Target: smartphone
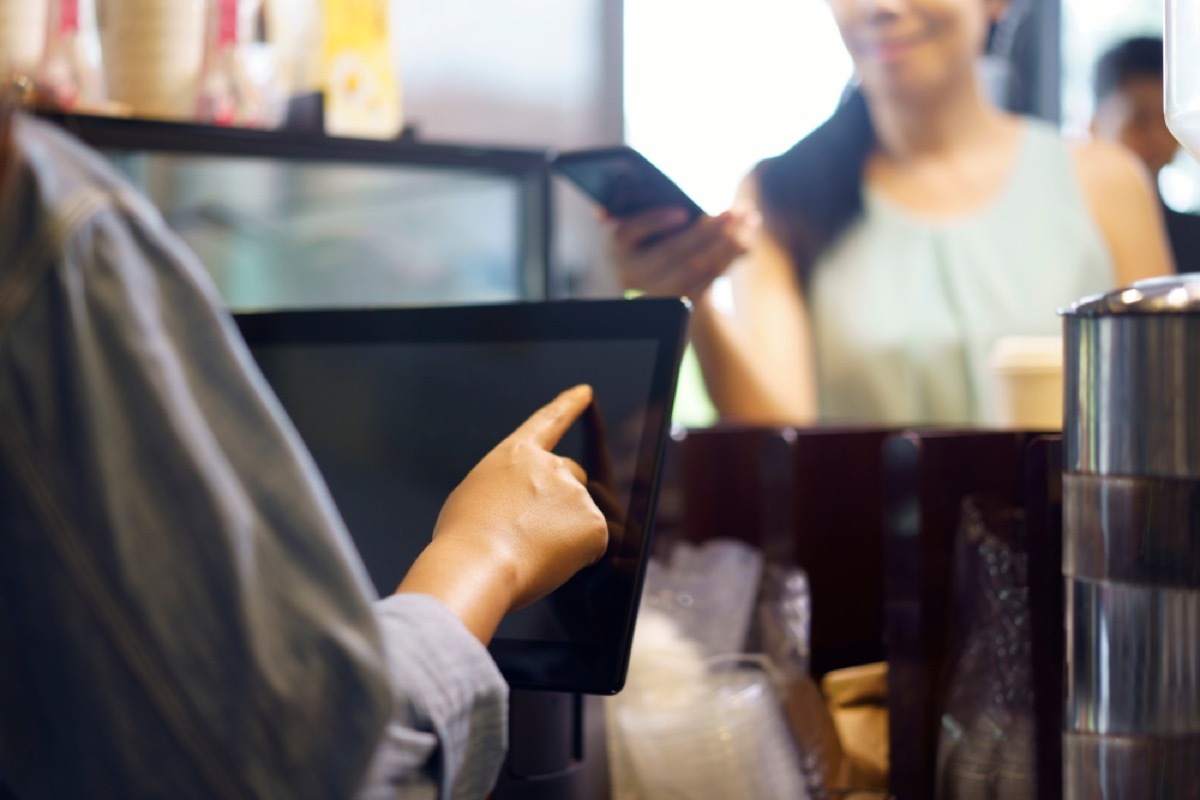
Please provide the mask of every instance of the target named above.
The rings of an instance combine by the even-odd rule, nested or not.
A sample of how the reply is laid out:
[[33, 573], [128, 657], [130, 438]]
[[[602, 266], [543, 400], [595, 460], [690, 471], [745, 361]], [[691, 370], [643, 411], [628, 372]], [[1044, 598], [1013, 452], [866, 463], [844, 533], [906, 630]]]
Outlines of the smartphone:
[[681, 208], [687, 211], [689, 224], [703, 214], [703, 209], [682, 190], [678, 185], [642, 154], [627, 145], [562, 152], [551, 160], [551, 169], [569, 180], [598, 204], [610, 215], [617, 218], [629, 216], [652, 209], [666, 207]]

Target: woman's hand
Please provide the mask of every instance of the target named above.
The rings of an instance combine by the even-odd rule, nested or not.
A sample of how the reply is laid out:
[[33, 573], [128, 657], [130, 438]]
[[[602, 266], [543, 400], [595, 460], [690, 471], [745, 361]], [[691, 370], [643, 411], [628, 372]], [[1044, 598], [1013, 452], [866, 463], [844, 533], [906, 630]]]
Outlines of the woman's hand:
[[575, 462], [550, 452], [593, 399], [589, 386], [578, 386], [565, 392], [533, 415], [480, 461], [448, 498], [439, 515], [433, 539], [401, 583], [398, 591], [427, 593], [446, 603], [483, 642], [489, 641], [504, 614], [527, 605], [553, 591], [582, 568], [596, 562], [606, 551], [608, 536], [606, 519], [587, 492], [585, 471]]
[[609, 253], [624, 288], [637, 290], [653, 296], [686, 296], [696, 301], [734, 260], [746, 252], [757, 229], [752, 213], [730, 210], [715, 217], [703, 216], [689, 225], [683, 209], [656, 209], [634, 216], [610, 221]]

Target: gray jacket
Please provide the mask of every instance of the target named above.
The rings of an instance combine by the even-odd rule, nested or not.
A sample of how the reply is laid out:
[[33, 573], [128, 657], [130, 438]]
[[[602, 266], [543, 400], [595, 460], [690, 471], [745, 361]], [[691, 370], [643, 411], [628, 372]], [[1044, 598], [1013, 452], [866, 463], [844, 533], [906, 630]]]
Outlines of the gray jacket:
[[0, 192], [0, 779], [18, 798], [204, 798], [483, 797], [494, 783], [505, 748], [507, 688], [485, 649], [448, 610], [429, 597], [410, 595], [378, 600], [315, 466], [251, 359], [202, 267], [145, 199], [127, 186], [104, 160], [46, 122], [18, 116], [13, 128], [14, 150]]

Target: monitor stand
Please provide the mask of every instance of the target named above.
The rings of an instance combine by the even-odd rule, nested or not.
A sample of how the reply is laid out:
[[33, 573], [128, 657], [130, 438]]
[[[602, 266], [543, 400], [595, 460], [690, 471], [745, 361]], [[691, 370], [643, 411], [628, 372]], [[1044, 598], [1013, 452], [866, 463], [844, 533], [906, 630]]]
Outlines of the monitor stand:
[[512, 690], [510, 694], [509, 732], [509, 750], [491, 800], [609, 800], [611, 795], [604, 712], [604, 697], [521, 690]]

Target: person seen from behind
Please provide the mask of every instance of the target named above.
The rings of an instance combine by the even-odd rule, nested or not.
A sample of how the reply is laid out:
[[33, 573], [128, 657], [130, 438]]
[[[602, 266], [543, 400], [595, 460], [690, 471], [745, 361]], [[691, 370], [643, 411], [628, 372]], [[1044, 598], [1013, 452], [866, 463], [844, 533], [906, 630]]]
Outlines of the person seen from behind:
[[256, 366], [204, 270], [155, 209], [100, 157], [54, 125], [6, 108], [0, 124], [0, 798], [24, 800], [79, 798], [479, 800], [492, 790], [506, 751], [508, 687], [486, 648], [502, 617], [550, 592], [606, 552], [608, 524], [586, 489], [582, 467], [551, 450], [593, 399], [589, 386], [567, 388], [482, 459], [447, 499], [426, 547], [392, 596], [378, 598], [315, 464]]

